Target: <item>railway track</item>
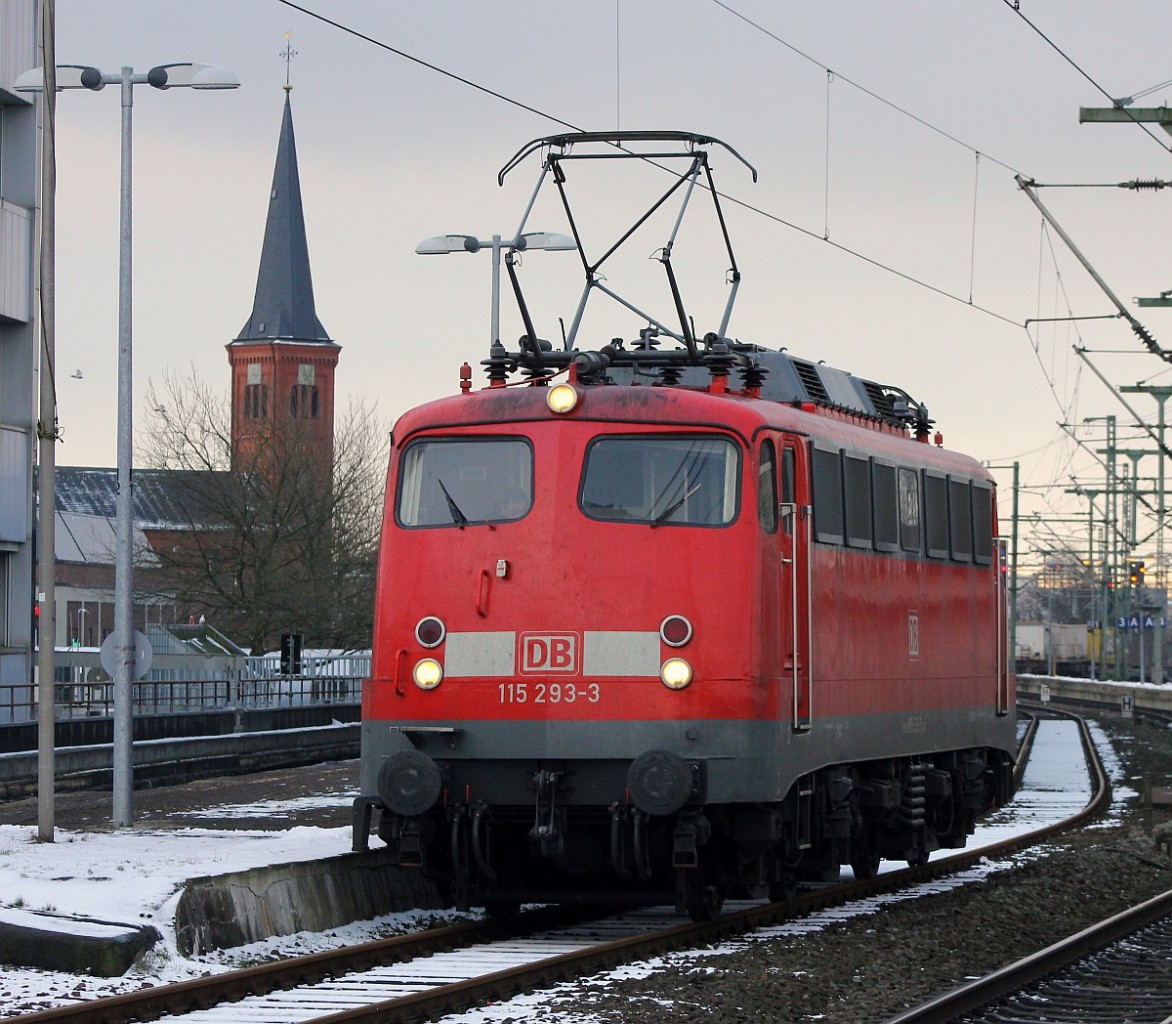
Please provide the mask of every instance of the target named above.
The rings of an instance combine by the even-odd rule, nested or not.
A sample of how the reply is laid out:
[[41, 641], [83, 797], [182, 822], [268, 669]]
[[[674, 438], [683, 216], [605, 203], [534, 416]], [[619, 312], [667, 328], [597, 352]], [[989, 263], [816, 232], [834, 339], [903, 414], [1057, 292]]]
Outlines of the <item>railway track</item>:
[[1043, 950], [887, 1020], [884, 1024], [1035, 1024], [1062, 1024], [1090, 1021], [1126, 1021], [1130, 1024], [1164, 1024], [1172, 1018], [1172, 973], [1169, 969], [1169, 951], [1172, 947], [1172, 890], [1105, 920]]
[[[1115, 914], [1035, 953], [887, 1019], [884, 1024], [1070, 1024], [1074, 1022], [1118, 1020], [1138, 1024], [1169, 1024], [1172, 1020], [1172, 972], [1168, 958], [1172, 945], [1172, 889], [1120, 913]], [[1172, 715], [1145, 711], [1143, 716], [1163, 727], [1172, 726]], [[1046, 712], [1072, 716], [1047, 704]]]
[[[962, 871], [983, 859], [1002, 857], [1090, 820], [1110, 804], [1110, 788], [1085, 724], [1081, 740], [1091, 770], [1093, 798], [1080, 812], [1031, 832], [912, 868], [883, 873], [873, 879], [806, 892], [785, 903], [749, 905], [727, 912], [715, 921], [696, 924], [638, 914], [586, 924], [557, 907], [522, 915], [511, 929], [492, 921], [470, 922], [184, 982], [33, 1013], [15, 1018], [24, 1024], [44, 1024], [83, 1020], [89, 1024], [120, 1024], [172, 1015], [192, 1022], [255, 1019], [341, 1024], [426, 1020], [677, 949], [701, 947], [726, 938], [810, 914], [814, 911], [890, 892]], [[1037, 714], [1063, 714], [1053, 709], [1037, 709]], [[1023, 745], [1033, 733], [1027, 728]]]

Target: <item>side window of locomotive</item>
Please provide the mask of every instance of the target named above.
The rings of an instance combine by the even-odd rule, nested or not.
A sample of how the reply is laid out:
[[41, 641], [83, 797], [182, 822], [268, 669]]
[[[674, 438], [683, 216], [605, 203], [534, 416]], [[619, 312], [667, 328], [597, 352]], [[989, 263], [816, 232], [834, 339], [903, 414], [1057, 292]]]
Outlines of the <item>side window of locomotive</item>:
[[778, 525], [778, 512], [777, 479], [775, 449], [772, 441], [766, 440], [761, 444], [758, 471], [757, 507], [759, 523], [766, 533], [775, 533]]
[[898, 471], [899, 532], [900, 546], [904, 551], [919, 552], [921, 547], [921, 499], [918, 473], [913, 469], [901, 467]]
[[993, 560], [993, 512], [992, 489], [986, 484], [974, 482], [971, 489], [972, 507], [972, 522], [974, 545], [973, 558], [976, 563], [989, 566]]
[[812, 472], [814, 527], [816, 540], [825, 543], [842, 543], [844, 534], [842, 460], [838, 449], [825, 449], [815, 446], [812, 450]]
[[533, 455], [529, 442], [520, 438], [483, 438], [471, 439], [437, 438], [416, 441], [407, 446], [402, 455], [396, 504], [396, 520], [404, 527], [462, 527], [466, 525], [505, 522], [524, 518], [533, 504]]
[[924, 493], [924, 521], [927, 555], [932, 558], [947, 558], [950, 552], [949, 543], [949, 513], [947, 479], [944, 474], [930, 470], [925, 470], [923, 475]]
[[737, 445], [723, 437], [683, 437], [663, 435], [605, 436], [596, 438], [588, 447], [579, 498], [582, 511], [589, 518], [607, 521], [642, 522], [654, 525], [726, 526], [736, 519], [740, 460]]
[[846, 542], [849, 546], [870, 548], [872, 544], [872, 496], [870, 462], [867, 457], [843, 452], [843, 472]]
[[[792, 505], [796, 502], [795, 479], [795, 468], [796, 456], [795, 449], [791, 447], [785, 447], [782, 452], [781, 497], [781, 502]], [[783, 532], [788, 535], [792, 534], [794, 529], [794, 518], [790, 515], [782, 523]]]
[[900, 545], [900, 524], [898, 512], [897, 487], [897, 474], [895, 465], [874, 459], [871, 465], [872, 477], [874, 527], [874, 541], [876, 549], [884, 551], [897, 551]]
[[969, 480], [948, 477], [948, 507], [951, 556], [954, 561], [971, 562], [973, 553], [972, 514]]

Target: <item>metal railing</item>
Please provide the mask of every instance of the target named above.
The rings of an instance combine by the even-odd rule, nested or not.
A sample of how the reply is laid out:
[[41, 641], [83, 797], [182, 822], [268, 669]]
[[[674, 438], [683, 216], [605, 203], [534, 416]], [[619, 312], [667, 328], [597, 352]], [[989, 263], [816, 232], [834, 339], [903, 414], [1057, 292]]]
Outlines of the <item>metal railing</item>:
[[[370, 654], [364, 653], [304, 655], [298, 674], [281, 674], [279, 656], [209, 659], [184, 656], [161, 656], [155, 659], [146, 678], [133, 683], [132, 704], [134, 715], [164, 714], [225, 709], [249, 709], [359, 703], [363, 681], [370, 673]], [[113, 683], [100, 664], [100, 653], [92, 648], [58, 652], [54, 693], [57, 719], [105, 716], [113, 714]], [[19, 686], [0, 685], [0, 724], [37, 720], [36, 691], [25, 683]]]

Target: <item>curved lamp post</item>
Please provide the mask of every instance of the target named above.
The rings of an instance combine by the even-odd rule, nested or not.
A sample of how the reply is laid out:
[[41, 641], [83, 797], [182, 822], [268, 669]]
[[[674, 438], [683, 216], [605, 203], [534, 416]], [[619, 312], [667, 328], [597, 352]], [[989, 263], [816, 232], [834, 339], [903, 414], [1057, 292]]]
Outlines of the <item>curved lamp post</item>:
[[[238, 88], [241, 82], [233, 72], [218, 66], [194, 63], [156, 65], [144, 74], [137, 74], [128, 65], [113, 74], [85, 65], [54, 65], [56, 90], [83, 88], [98, 92], [108, 84], [121, 85], [121, 150], [117, 467], [115, 589], [115, 629], [118, 654], [114, 676], [113, 824], [120, 828], [132, 824], [133, 767], [132, 754], [132, 684], [135, 677], [135, 650], [133, 622], [132, 370], [131, 240], [132, 124], [133, 86], [146, 84], [162, 91], [176, 86], [208, 90]], [[19, 92], [44, 92], [45, 84], [44, 68], [36, 67], [19, 76], [12, 87]]]

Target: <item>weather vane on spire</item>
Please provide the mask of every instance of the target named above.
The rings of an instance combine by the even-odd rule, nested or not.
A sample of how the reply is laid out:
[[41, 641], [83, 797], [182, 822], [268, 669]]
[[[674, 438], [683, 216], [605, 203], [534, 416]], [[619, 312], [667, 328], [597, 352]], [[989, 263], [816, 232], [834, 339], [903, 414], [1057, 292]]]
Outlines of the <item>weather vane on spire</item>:
[[292, 31], [288, 30], [284, 35], [286, 42], [285, 49], [278, 54], [285, 59], [286, 67], [286, 82], [283, 88], [287, 91], [291, 90], [290, 77], [290, 64], [292, 59], [297, 56], [297, 52], [292, 47], [291, 41], [292, 37]]

